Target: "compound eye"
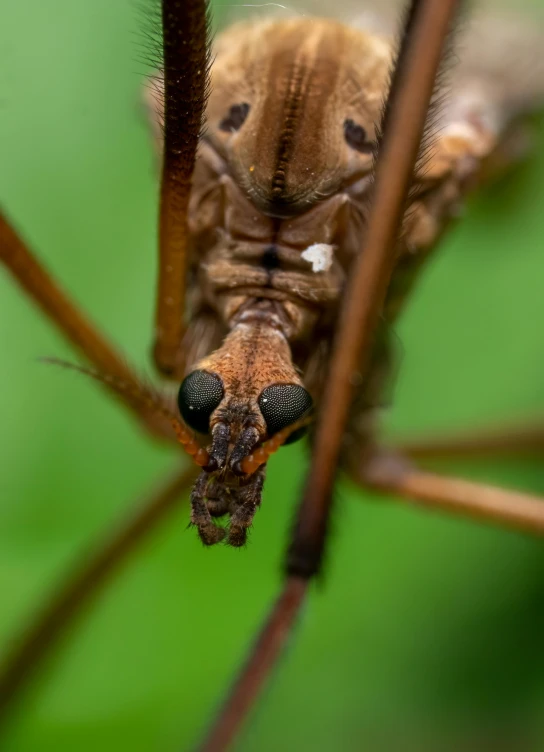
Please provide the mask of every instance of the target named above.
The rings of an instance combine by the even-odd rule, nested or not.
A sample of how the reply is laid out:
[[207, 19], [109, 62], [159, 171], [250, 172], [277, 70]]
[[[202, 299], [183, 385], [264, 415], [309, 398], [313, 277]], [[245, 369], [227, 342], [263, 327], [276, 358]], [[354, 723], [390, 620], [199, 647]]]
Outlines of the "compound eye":
[[266, 423], [269, 437], [299, 420], [311, 409], [313, 402], [311, 396], [302, 386], [295, 384], [277, 384], [265, 388], [259, 397], [258, 404]]
[[219, 122], [219, 129], [228, 132], [234, 132], [239, 130], [245, 121], [250, 109], [250, 105], [247, 103], [243, 103], [232, 105], [227, 115]]
[[204, 433], [209, 433], [209, 423], [211, 415], [223, 399], [224, 391], [221, 380], [217, 375], [201, 370], [196, 370], [189, 374], [181, 384], [178, 394], [178, 407], [185, 423], [197, 432]]

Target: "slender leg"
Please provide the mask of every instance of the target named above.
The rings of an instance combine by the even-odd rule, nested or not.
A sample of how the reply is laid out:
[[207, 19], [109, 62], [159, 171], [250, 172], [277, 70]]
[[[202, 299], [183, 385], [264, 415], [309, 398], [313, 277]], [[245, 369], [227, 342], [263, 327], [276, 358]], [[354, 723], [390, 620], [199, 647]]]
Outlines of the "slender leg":
[[290, 634], [300, 609], [304, 601], [309, 583], [306, 579], [295, 577], [288, 577], [283, 588], [257, 638], [248, 659], [234, 683], [218, 718], [204, 741], [198, 748], [202, 752], [220, 752], [229, 749], [239, 730], [240, 722], [249, 712], [260, 690], [268, 675], [274, 667]]
[[384, 134], [379, 139], [375, 179], [370, 206], [370, 213], [361, 251], [354, 261], [344, 293], [317, 422], [311, 468], [306, 484], [291, 553], [294, 571], [303, 574], [297, 567], [306, 567], [306, 576], [313, 576], [319, 569], [326, 539], [335, 479], [341, 453], [341, 444], [348, 419], [354, 389], [353, 374], [359, 372], [365, 377], [396, 258], [399, 229], [405, 215], [410, 188], [413, 183], [414, 169], [425, 133], [429, 106], [434, 90], [447, 36], [460, 5], [460, 0], [413, 0], [406, 15], [402, 42], [396, 61], [389, 94], [378, 132]]
[[[19, 285], [42, 310], [64, 335], [85, 357], [98, 371], [127, 385], [127, 391], [138, 392], [140, 388], [139, 381], [124, 360], [107, 340], [83, 314], [55, 282], [43, 266], [31, 252], [3, 215], [0, 212], [0, 260], [5, 266]], [[132, 411], [147, 430], [158, 436], [171, 436], [171, 427], [165, 420], [151, 411], [135, 405], [128, 395], [124, 395], [117, 390], [111, 390]]]
[[419, 460], [467, 458], [475, 457], [518, 456], [544, 458], [544, 419], [532, 423], [504, 425], [460, 433], [431, 436], [395, 442], [394, 449], [404, 456]]
[[5, 658], [0, 668], [0, 725], [7, 720], [8, 713], [14, 702], [30, 682], [49, 652], [59, 641], [73, 622], [96, 594], [135, 550], [138, 545], [182, 501], [183, 495], [195, 477], [192, 468], [178, 471], [153, 493], [110, 535], [98, 545], [93, 555], [82, 557], [82, 564], [67, 577], [47, 603], [43, 611], [39, 612]]
[[192, 175], [205, 106], [209, 63], [207, 5], [206, 0], [162, 0], [162, 22], [164, 63], [164, 148], [161, 187], [159, 239], [159, 272], [156, 309], [156, 323], [154, 357], [158, 369], [165, 375], [182, 378], [180, 350], [184, 327], [186, 281], [188, 261], [188, 221], [187, 216]]
[[228, 749], [255, 702], [264, 683], [276, 664], [305, 598], [309, 583], [321, 570], [331, 508], [334, 482], [342, 438], [348, 417], [353, 375], [363, 349], [369, 353], [381, 309], [391, 265], [391, 252], [396, 240], [424, 127], [426, 115], [447, 32], [458, 4], [457, 0], [412, 0], [395, 69], [383, 127], [384, 135], [376, 170], [376, 180], [364, 251], [355, 262], [346, 291], [336, 334], [332, 360], [318, 418], [311, 469], [299, 509], [286, 563], [286, 580], [282, 591], [246, 663], [200, 748], [206, 752], [217, 752]]
[[544, 498], [452, 477], [420, 470], [398, 455], [377, 453], [359, 468], [351, 470], [355, 480], [367, 487], [394, 494], [399, 497], [420, 506], [471, 518], [503, 527], [539, 536], [544, 536]]

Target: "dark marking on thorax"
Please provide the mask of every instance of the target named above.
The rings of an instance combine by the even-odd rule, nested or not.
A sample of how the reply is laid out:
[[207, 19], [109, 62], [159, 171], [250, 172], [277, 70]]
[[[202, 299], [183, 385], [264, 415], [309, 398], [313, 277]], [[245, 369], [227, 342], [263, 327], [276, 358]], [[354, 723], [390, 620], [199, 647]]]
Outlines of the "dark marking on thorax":
[[275, 167], [272, 182], [272, 195], [274, 199], [281, 199], [285, 189], [287, 167], [292, 154], [296, 132], [297, 121], [303, 102], [305, 72], [306, 66], [304, 60], [295, 60], [289, 73], [287, 91], [282, 119], [283, 124], [278, 144]]
[[252, 147], [258, 155], [259, 162], [253, 177], [256, 193], [267, 214], [280, 218], [289, 218], [306, 209], [317, 200], [314, 194], [318, 183], [323, 183], [323, 176], [335, 161], [330, 159], [326, 129], [331, 120], [331, 109], [343, 64], [340, 35], [333, 26], [332, 32], [326, 34], [319, 28], [301, 37], [300, 33], [287, 33], [269, 60], [267, 70], [273, 84], [268, 87], [265, 98], [259, 106], [261, 116]]
[[267, 271], [271, 271], [277, 269], [280, 263], [277, 246], [273, 244], [265, 247], [261, 260], [261, 264]]

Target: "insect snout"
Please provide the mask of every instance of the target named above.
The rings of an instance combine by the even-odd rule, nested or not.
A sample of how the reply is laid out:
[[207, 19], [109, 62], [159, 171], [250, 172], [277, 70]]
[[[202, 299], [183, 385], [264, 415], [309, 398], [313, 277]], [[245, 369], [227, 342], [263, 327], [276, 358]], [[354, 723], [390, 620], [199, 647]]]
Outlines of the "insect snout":
[[[285, 441], [290, 426], [297, 423], [309, 413], [312, 407], [312, 398], [301, 384], [273, 384], [263, 389], [257, 399], [226, 389], [219, 375], [203, 370], [195, 370], [186, 377], [179, 390], [178, 401], [180, 412], [186, 423], [195, 430], [211, 434], [211, 445], [208, 449], [209, 460], [198, 479], [191, 496], [192, 513], [191, 521], [197, 528], [204, 545], [213, 545], [226, 539], [230, 545], [241, 546], [245, 543], [248, 530], [261, 500], [268, 455], [264, 447], [255, 451], [267, 438], [269, 444], [276, 442], [278, 446]], [[226, 528], [218, 525], [215, 519], [229, 515], [229, 522]], [[287, 441], [301, 437], [302, 431], [296, 431], [288, 437]], [[248, 470], [247, 459], [255, 461]]]
[[227, 468], [239, 477], [245, 474], [240, 463], [266, 435], [266, 428], [263, 417], [257, 405], [250, 400], [245, 399], [243, 394], [231, 393], [225, 389], [223, 380], [219, 375], [203, 370], [195, 370], [186, 377], [182, 383], [178, 395], [178, 406], [184, 421], [198, 433], [211, 434], [212, 444], [209, 450], [209, 461], [205, 468], [206, 472], [222, 472], [223, 477]]
[[[230, 545], [237, 547], [244, 545], [256, 510], [260, 504], [265, 474], [265, 463], [252, 472], [247, 472], [242, 461], [249, 456], [266, 434], [263, 417], [257, 405], [225, 389], [219, 376], [203, 370], [197, 370], [188, 375], [180, 387], [178, 399], [181, 414], [186, 422], [196, 430], [211, 434], [211, 445], [208, 449], [209, 460], [198, 478], [191, 495], [191, 522], [197, 527], [200, 538], [205, 545], [213, 545], [224, 540]], [[217, 519], [228, 515], [228, 526], [220, 525]]]
[[[263, 389], [257, 399], [249, 399], [242, 394], [226, 392], [221, 378], [216, 374], [196, 369], [183, 380], [178, 396], [178, 405], [184, 421], [197, 432], [211, 434], [212, 444], [209, 450], [209, 461], [205, 468], [208, 473], [230, 470], [236, 477], [248, 474], [242, 467], [242, 461], [247, 458], [259, 443], [274, 436], [298, 421], [312, 409], [312, 397], [301, 384], [273, 384]], [[303, 436], [301, 432], [297, 431], [288, 438], [287, 444]]]
[[[244, 545], [256, 511], [261, 502], [262, 492], [265, 476], [265, 465], [250, 476], [242, 478], [231, 478], [231, 483], [203, 469], [197, 480], [191, 494], [191, 523], [197, 528], [200, 539], [207, 546], [214, 545], [223, 541], [234, 547], [240, 547]], [[228, 515], [228, 525], [222, 526], [217, 520]]]
[[212, 431], [212, 446], [209, 453], [210, 461], [205, 469], [209, 472], [223, 471], [223, 475], [229, 471], [236, 476], [242, 477], [247, 474], [242, 467], [242, 461], [250, 455], [252, 451], [262, 439], [262, 434], [257, 425], [263, 420], [260, 416], [254, 413], [249, 405], [236, 405], [232, 406], [228, 405], [219, 412], [218, 420], [215, 424]]
[[[211, 438], [211, 443], [206, 449], [208, 460], [192, 492], [192, 522], [197, 526], [201, 540], [207, 545], [218, 543], [226, 537], [229, 544], [239, 546], [243, 544], [257, 508], [260, 504], [266, 466], [269, 456], [283, 444], [300, 437], [313, 404], [311, 396], [302, 384], [292, 363], [290, 347], [283, 335], [273, 326], [259, 320], [255, 323], [240, 323], [231, 330], [220, 348], [199, 362], [195, 369], [186, 376], [179, 389], [178, 404], [182, 418], [192, 429]], [[229, 514], [228, 528], [221, 527], [215, 519]]]

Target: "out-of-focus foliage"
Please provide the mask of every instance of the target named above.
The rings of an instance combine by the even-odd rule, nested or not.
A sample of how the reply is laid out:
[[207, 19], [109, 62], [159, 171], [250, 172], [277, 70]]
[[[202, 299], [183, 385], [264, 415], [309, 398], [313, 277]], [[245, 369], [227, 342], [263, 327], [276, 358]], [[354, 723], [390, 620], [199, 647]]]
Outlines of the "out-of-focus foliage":
[[[544, 553], [540, 542], [372, 499], [342, 482], [325, 580], [313, 593], [286, 658], [248, 728], [240, 750], [497, 749], [496, 738], [510, 750], [539, 749], [544, 743]], [[0, 200], [47, 264], [132, 360], [147, 369], [153, 304], [157, 186], [152, 153], [139, 105], [142, 67], [135, 40], [139, 20], [131, 0], [33, 0], [4, 4], [0, 12]], [[297, 444], [273, 458], [263, 503], [247, 550], [203, 549], [187, 526], [186, 505], [156, 532], [101, 596], [53, 658], [17, 714], [3, 749], [12, 752], [152, 751], [189, 748], [217, 704], [279, 585], [281, 554], [308, 458]], [[3, 649], [69, 566], [178, 456], [149, 445], [126, 416], [86, 379], [35, 362], [40, 354], [73, 355], [0, 270], [0, 633]], [[403, 431], [483, 424], [523, 414], [544, 413], [544, 345], [540, 336], [544, 314], [544, 138], [538, 129], [536, 159], [470, 202], [464, 219], [429, 268], [398, 331], [403, 366], [388, 426]], [[535, 464], [503, 462], [449, 467], [453, 471], [544, 493], [544, 470]]]

